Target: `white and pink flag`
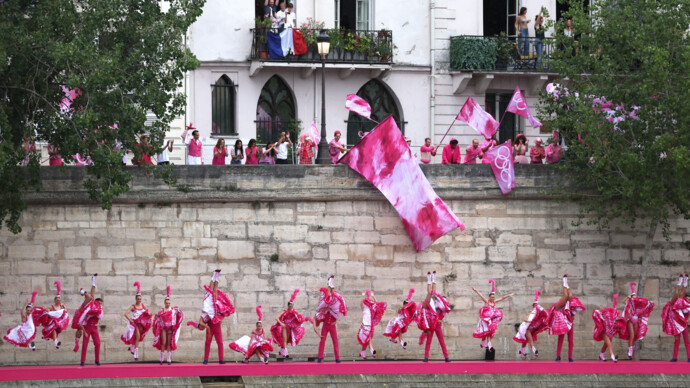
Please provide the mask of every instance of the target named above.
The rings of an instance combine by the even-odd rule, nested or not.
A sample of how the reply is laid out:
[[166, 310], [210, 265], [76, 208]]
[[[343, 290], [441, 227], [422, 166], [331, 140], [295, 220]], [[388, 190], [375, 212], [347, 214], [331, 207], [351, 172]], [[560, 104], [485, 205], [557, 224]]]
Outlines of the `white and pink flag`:
[[490, 114], [485, 111], [470, 97], [469, 97], [461, 109], [456, 118], [458, 120], [466, 122], [474, 129], [477, 131], [487, 139], [490, 139], [496, 132], [499, 126], [499, 122], [494, 119]]
[[316, 125], [315, 122], [312, 122], [309, 129], [308, 128], [307, 134], [317, 146], [320, 142], [321, 138], [321, 134]]
[[484, 160], [489, 162], [499, 186], [503, 194], [507, 194], [516, 186], [515, 179], [513, 157], [513, 148], [510, 139], [504, 143], [491, 149], [484, 154]]
[[355, 94], [350, 94], [347, 96], [345, 108], [370, 120], [371, 120], [371, 116], [372, 110], [369, 104], [363, 99]]
[[507, 112], [511, 112], [528, 119], [531, 125], [535, 128], [541, 127], [542, 123], [535, 119], [532, 115], [527, 104], [526, 100], [518, 87], [516, 87], [515, 91], [511, 100], [511, 101], [506, 109]]
[[347, 165], [359, 173], [380, 190], [399, 214], [417, 252], [424, 250], [436, 240], [456, 228], [465, 229], [464, 225], [437, 195], [421, 170], [403, 136], [392, 116], [389, 116], [358, 142], [338, 163]]

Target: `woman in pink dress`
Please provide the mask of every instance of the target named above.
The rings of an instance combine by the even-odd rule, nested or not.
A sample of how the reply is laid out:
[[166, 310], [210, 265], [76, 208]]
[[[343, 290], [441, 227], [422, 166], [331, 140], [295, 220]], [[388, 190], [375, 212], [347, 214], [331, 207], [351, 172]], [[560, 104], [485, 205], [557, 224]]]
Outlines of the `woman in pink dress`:
[[306, 321], [313, 323], [313, 319], [309, 316], [303, 317], [294, 308], [294, 301], [300, 289], [295, 289], [288, 303], [287, 307], [276, 319], [276, 323], [270, 327], [270, 331], [274, 342], [281, 347], [279, 354], [285, 358], [289, 357], [287, 346], [289, 344], [294, 347], [297, 346], [304, 335], [305, 331], [303, 324]]
[[599, 358], [601, 361], [605, 361], [605, 353], [608, 348], [610, 356], [612, 361], [617, 362], [617, 359], [613, 352], [612, 339], [623, 330], [625, 330], [626, 324], [626, 320], [620, 314], [616, 307], [617, 304], [618, 294], [613, 295], [613, 306], [610, 308], [603, 308], [603, 306], [593, 311], [592, 316], [595, 326], [594, 328], [593, 339], [598, 342], [603, 340], [604, 344], [600, 353]]
[[427, 273], [427, 295], [424, 301], [420, 304], [415, 318], [417, 323], [418, 327], [422, 332], [419, 343], [421, 345], [426, 341], [424, 362], [428, 362], [431, 343], [435, 333], [439, 342], [446, 362], [450, 362], [450, 360], [445, 343], [442, 326], [442, 321], [446, 315], [451, 311], [450, 305], [446, 298], [436, 292], [436, 270], [432, 273]]
[[566, 334], [568, 335], [569, 351], [569, 361], [573, 363], [573, 352], [574, 348], [573, 335], [574, 318], [577, 313], [585, 310], [584, 306], [577, 297], [573, 296], [568, 284], [568, 280], [567, 275], [563, 275], [563, 293], [559, 301], [552, 305], [548, 312], [548, 318], [549, 335], [557, 335], [558, 337], [556, 361], [560, 361], [562, 347]]
[[274, 350], [270, 339], [266, 339], [264, 330], [262, 324], [263, 315], [261, 311], [261, 307], [260, 305], [256, 307], [258, 318], [255, 329], [252, 331], [250, 336], [244, 336], [229, 345], [231, 349], [243, 354], [245, 357], [243, 361], [244, 363], [248, 363], [250, 358], [254, 355], [263, 363], [268, 364], [270, 352]]
[[19, 347], [29, 347], [33, 352], [36, 349], [33, 341], [36, 335], [37, 330], [36, 327], [38, 323], [38, 315], [34, 314], [33, 315], [35, 299], [38, 291], [33, 291], [32, 293], [31, 302], [27, 298], [24, 308], [21, 313], [21, 324], [7, 331], [7, 334], [3, 337], [5, 341]]
[[686, 292], [688, 283], [688, 274], [680, 276], [672, 298], [665, 306], [662, 311], [662, 329], [664, 333], [675, 337], [673, 356], [670, 362], [676, 362], [678, 355], [681, 336], [682, 336], [687, 355], [688, 362], [690, 362], [690, 342], [688, 338], [688, 318], [690, 315], [690, 302], [686, 296]]
[[472, 290], [481, 298], [485, 305], [479, 310], [479, 319], [476, 330], [473, 334], [473, 337], [482, 339], [480, 346], [482, 348], [493, 349], [491, 341], [497, 328], [498, 324], [503, 318], [503, 314], [501, 310], [496, 307], [496, 304], [513, 296], [514, 293], [496, 299], [495, 295], [496, 293], [495, 281], [491, 278], [489, 282], [492, 286], [488, 299], [483, 296], [479, 291], [472, 287]]
[[49, 161], [49, 165], [52, 166], [61, 166], [62, 164], [62, 160], [59, 149], [55, 146], [53, 144], [49, 144], [48, 147]]
[[637, 297], [635, 290], [636, 282], [630, 282], [631, 294], [625, 301], [624, 316], [627, 322], [627, 327], [618, 335], [621, 339], [629, 341], [628, 355], [629, 359], [634, 359], [634, 346], [635, 342], [643, 339], [647, 333], [648, 325], [648, 319], [655, 306], [654, 304], [647, 299], [642, 297]]
[[372, 356], [376, 358], [376, 351], [373, 346], [372, 342], [376, 326], [379, 324], [387, 307], [387, 302], [377, 302], [372, 290], [366, 290], [365, 295], [367, 296], [361, 301], [360, 306], [362, 310], [362, 321], [359, 331], [358, 329], [357, 339], [362, 347], [362, 349], [359, 356], [366, 360], [366, 349], [369, 345]]
[[300, 137], [300, 141], [298, 145], [298, 153], [300, 157], [300, 165], [309, 165], [313, 164], [312, 159], [314, 155], [315, 145], [309, 136], [304, 134]]
[[69, 326], [69, 315], [67, 309], [61, 301], [61, 281], [54, 281], [57, 291], [54, 299], [54, 303], [43, 310], [39, 318], [39, 322], [43, 326], [42, 335], [44, 340], [53, 340], [56, 349], [59, 349], [61, 343], [58, 338], [59, 334]]
[[515, 139], [513, 143], [513, 149], [515, 157], [514, 162], [520, 164], [530, 164], [530, 158], [526, 155], [528, 151], [528, 141], [524, 134], [518, 134]]
[[522, 344], [519, 354], [526, 358], [527, 354], [526, 344], [529, 344], [533, 353], [535, 358], [538, 357], [538, 351], [534, 344], [537, 340], [537, 334], [548, 329], [548, 315], [545, 309], [537, 303], [541, 291], [536, 289], [535, 298], [532, 306], [533, 309], [520, 326], [517, 333], [513, 338], [514, 341]]
[[180, 330], [184, 315], [177, 306], [172, 307], [170, 298], [171, 294], [171, 287], [167, 285], [166, 293], [166, 297], [164, 301], [165, 305], [163, 309], [154, 316], [153, 329], [154, 338], [153, 346], [160, 351], [160, 363], [162, 366], [164, 359], [164, 352], [168, 350], [167, 360], [167, 364], [171, 365], [171, 355], [173, 351], [177, 350], [177, 342], [179, 338]]
[[125, 344], [130, 345], [129, 350], [133, 355], [135, 361], [138, 361], [138, 344], [144, 340], [146, 334], [151, 327], [151, 314], [144, 304], [142, 303], [141, 288], [140, 282], [137, 281], [132, 285], [137, 288], [137, 293], [135, 297], [135, 304], [131, 305], [124, 314], [124, 315], [128, 322], [125, 333], [121, 337], [121, 339]]
[[256, 140], [251, 138], [245, 151], [246, 157], [245, 165], [258, 165], [259, 157], [259, 149], [256, 144]]
[[229, 153], [226, 145], [225, 144], [225, 140], [221, 138], [218, 140], [216, 145], [213, 150], [213, 154], [212, 165], [226, 165], [225, 160]]
[[415, 302], [411, 300], [413, 293], [414, 295], [415, 289], [411, 288], [406, 299], [403, 302], [402, 307], [398, 309], [396, 317], [390, 320], [383, 334], [384, 336], [389, 337], [390, 341], [394, 343], [399, 342], [404, 350], [408, 344], [403, 339], [402, 335], [407, 332], [409, 325], [415, 320], [417, 307]]

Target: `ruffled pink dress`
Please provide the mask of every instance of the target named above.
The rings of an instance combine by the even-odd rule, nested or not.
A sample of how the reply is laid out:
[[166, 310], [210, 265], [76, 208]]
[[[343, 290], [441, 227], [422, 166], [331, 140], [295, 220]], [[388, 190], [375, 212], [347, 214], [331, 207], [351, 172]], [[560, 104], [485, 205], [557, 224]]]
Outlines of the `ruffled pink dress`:
[[264, 357], [269, 357], [270, 352], [274, 350], [270, 339], [265, 339], [263, 330], [259, 333], [252, 332], [252, 337], [246, 336], [241, 337], [240, 339], [230, 344], [229, 347], [233, 350], [243, 354], [247, 358], [251, 357], [258, 348], [260, 354]]
[[[345, 301], [338, 292], [334, 291], [328, 296], [326, 288], [320, 288], [321, 295], [317, 309], [317, 312], [315, 316], [316, 323], [318, 324], [328, 319], [336, 320], [343, 316], [347, 316], [347, 309]], [[327, 310], [321, 310], [325, 308]], [[332, 318], [328, 318], [329, 315]]]
[[627, 300], [624, 312], [624, 316], [626, 319], [626, 327], [619, 333], [619, 337], [624, 340], [630, 340], [630, 334], [627, 329], [627, 321], [630, 321], [634, 324], [638, 324], [638, 329], [635, 336], [634, 341], [638, 341], [644, 338], [648, 329], [648, 319], [655, 306], [652, 302], [645, 298], [639, 297], [634, 297]]
[[[287, 335], [287, 342], [293, 346], [297, 346], [304, 335], [305, 331], [303, 325], [304, 321], [310, 319], [309, 317], [304, 318], [294, 309], [292, 310], [284, 310], [279, 317], [279, 320], [285, 324]], [[274, 342], [282, 348], [288, 346], [284, 343], [282, 334], [283, 330], [283, 326], [277, 322], [271, 326], [270, 331]]]
[[60, 333], [69, 327], [69, 315], [65, 309], [50, 311], [41, 307], [37, 307], [35, 310], [38, 315], [40, 310], [40, 315], [37, 321], [43, 326], [42, 333], [43, 339], [47, 340], [51, 340], [54, 332]]
[[38, 308], [34, 308], [24, 322], [12, 329], [8, 329], [7, 334], [3, 337], [5, 341], [19, 347], [23, 347], [26, 348], [36, 336], [37, 331], [36, 327], [38, 323], [38, 319], [43, 312], [33, 313]]
[[374, 336], [375, 328], [380, 322], [387, 307], [387, 302], [376, 302], [371, 299], [366, 298], [361, 302], [363, 303], [362, 318], [362, 322], [356, 338], [362, 346], [366, 346]]
[[679, 335], [688, 329], [688, 318], [690, 311], [690, 301], [686, 298], [678, 298], [675, 302], [669, 301], [664, 307], [662, 311], [662, 329], [664, 333], [674, 336]]
[[225, 293], [219, 290], [216, 291], [218, 295], [214, 295], [213, 290], [204, 284], [205, 294], [203, 301], [202, 312], [201, 316], [205, 323], [211, 322], [215, 324], [219, 323], [226, 317], [234, 313], [235, 311], [233, 304]]
[[[145, 306], [141, 309], [134, 308], [131, 314], [131, 320], [137, 325], [141, 326], [139, 342], [141, 342], [144, 340], [145, 336], [150, 329], [152, 324], [152, 316], [147, 308]], [[125, 333], [121, 336], [121, 340], [128, 345], [133, 345], [135, 341], [136, 336], [135, 335], [136, 329], [135, 325], [128, 321]]]
[[498, 309], [495, 305], [486, 305], [481, 308], [479, 312], [479, 319], [476, 330], [473, 334], [473, 337], [482, 339], [488, 336], [488, 337], [492, 338], [494, 335], [498, 325], [503, 317], [502, 310]]
[[526, 344], [529, 342], [526, 335], [528, 331], [531, 332], [533, 341], [536, 342], [538, 334], [548, 329], [548, 313], [543, 307], [537, 304], [528, 317], [529, 322], [524, 322], [520, 325], [517, 333], [513, 338], [514, 341], [522, 344]]
[[80, 308], [75, 311], [72, 321], [71, 328], [74, 329], [79, 329], [79, 326], [85, 326], [90, 318], [94, 317], [98, 318], [102, 317], [102, 306], [92, 298], [87, 304]]
[[601, 310], [597, 309], [592, 312], [592, 316], [595, 325], [593, 335], [593, 339], [596, 341], [604, 341], [604, 334], [608, 335], [609, 338], [612, 339], [623, 330], [625, 330], [628, 322], [621, 316], [619, 314], [618, 310], [614, 308], [606, 308]]
[[568, 333], [573, 328], [574, 318], [576, 313], [587, 310], [577, 297], [572, 297], [571, 300], [567, 301], [563, 308], [556, 310], [554, 304], [548, 311], [547, 323], [549, 328], [549, 335], [563, 335]]
[[161, 333], [165, 330], [172, 330], [171, 344], [170, 349], [173, 351], [177, 350], [177, 343], [180, 334], [180, 330], [184, 316], [177, 306], [168, 311], [162, 310], [153, 318], [153, 332], [154, 338], [152, 346], [159, 350], [162, 350], [161, 337]]
[[406, 333], [409, 326], [415, 318], [417, 314], [417, 306], [415, 302], [411, 301], [404, 306], [398, 311], [398, 315], [394, 318], [390, 320], [383, 334], [385, 336], [391, 338], [396, 338], [402, 333]]

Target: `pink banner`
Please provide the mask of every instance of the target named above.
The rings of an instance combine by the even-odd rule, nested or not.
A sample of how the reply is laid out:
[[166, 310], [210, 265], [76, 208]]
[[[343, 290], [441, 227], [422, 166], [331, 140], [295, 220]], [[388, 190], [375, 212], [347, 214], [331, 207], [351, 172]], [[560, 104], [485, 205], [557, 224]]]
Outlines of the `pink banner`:
[[378, 188], [398, 212], [417, 252], [424, 250], [440, 237], [457, 228], [464, 230], [465, 226], [436, 194], [415, 160], [411, 150], [393, 119], [390, 115], [357, 143], [338, 163], [345, 164], [359, 173]]
[[513, 149], [510, 140], [494, 148], [484, 154], [484, 160], [489, 162], [494, 173], [499, 186], [503, 194], [507, 194], [516, 186], [515, 181], [514, 166], [512, 153]]
[[315, 123], [316, 122], [312, 122], [307, 134], [317, 146], [320, 142], [321, 138], [320, 132], [317, 127]]
[[347, 97], [345, 107], [349, 110], [355, 113], [365, 117], [371, 120], [370, 118], [372, 110], [369, 104], [363, 99], [355, 94], [349, 94]]
[[515, 91], [510, 103], [506, 109], [506, 111], [511, 112], [528, 119], [531, 125], [535, 128], [541, 127], [542, 123], [535, 119], [532, 115], [527, 104], [526, 100], [522, 94], [520, 88], [516, 87]]
[[486, 112], [470, 97], [469, 97], [455, 119], [466, 122], [487, 139], [490, 139], [496, 132], [500, 124], [491, 115]]

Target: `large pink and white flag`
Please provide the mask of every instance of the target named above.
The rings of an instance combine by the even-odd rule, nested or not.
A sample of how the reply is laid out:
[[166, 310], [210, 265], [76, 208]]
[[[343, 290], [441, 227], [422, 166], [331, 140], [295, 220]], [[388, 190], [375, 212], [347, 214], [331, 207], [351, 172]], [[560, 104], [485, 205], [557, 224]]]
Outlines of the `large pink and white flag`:
[[435, 192], [416, 162], [410, 148], [407, 144], [402, 133], [397, 126], [392, 116], [389, 116], [358, 142], [338, 163], [347, 165], [359, 173], [380, 190], [399, 214], [417, 252], [424, 250], [440, 237], [457, 228], [464, 230], [465, 226]]
[[321, 138], [321, 134], [316, 125], [315, 122], [312, 122], [310, 127], [308, 131], [307, 132], [307, 136], [309, 136], [317, 146], [320, 142]]
[[499, 126], [499, 122], [494, 119], [490, 114], [485, 111], [470, 97], [469, 97], [461, 109], [456, 118], [458, 120], [466, 122], [474, 129], [477, 131], [487, 139], [490, 139], [496, 132]]
[[515, 179], [513, 157], [513, 148], [510, 139], [504, 143], [491, 149], [484, 154], [484, 160], [489, 162], [493, 171], [499, 186], [503, 194], [507, 194], [516, 186]]
[[541, 127], [542, 123], [535, 119], [532, 115], [527, 104], [526, 100], [522, 94], [520, 88], [516, 87], [515, 91], [510, 103], [506, 109], [507, 112], [511, 112], [528, 119], [530, 123], [534, 128]]
[[349, 94], [347, 97], [345, 107], [349, 110], [355, 113], [365, 117], [371, 121], [371, 117], [372, 110], [369, 104], [363, 99], [355, 94]]

